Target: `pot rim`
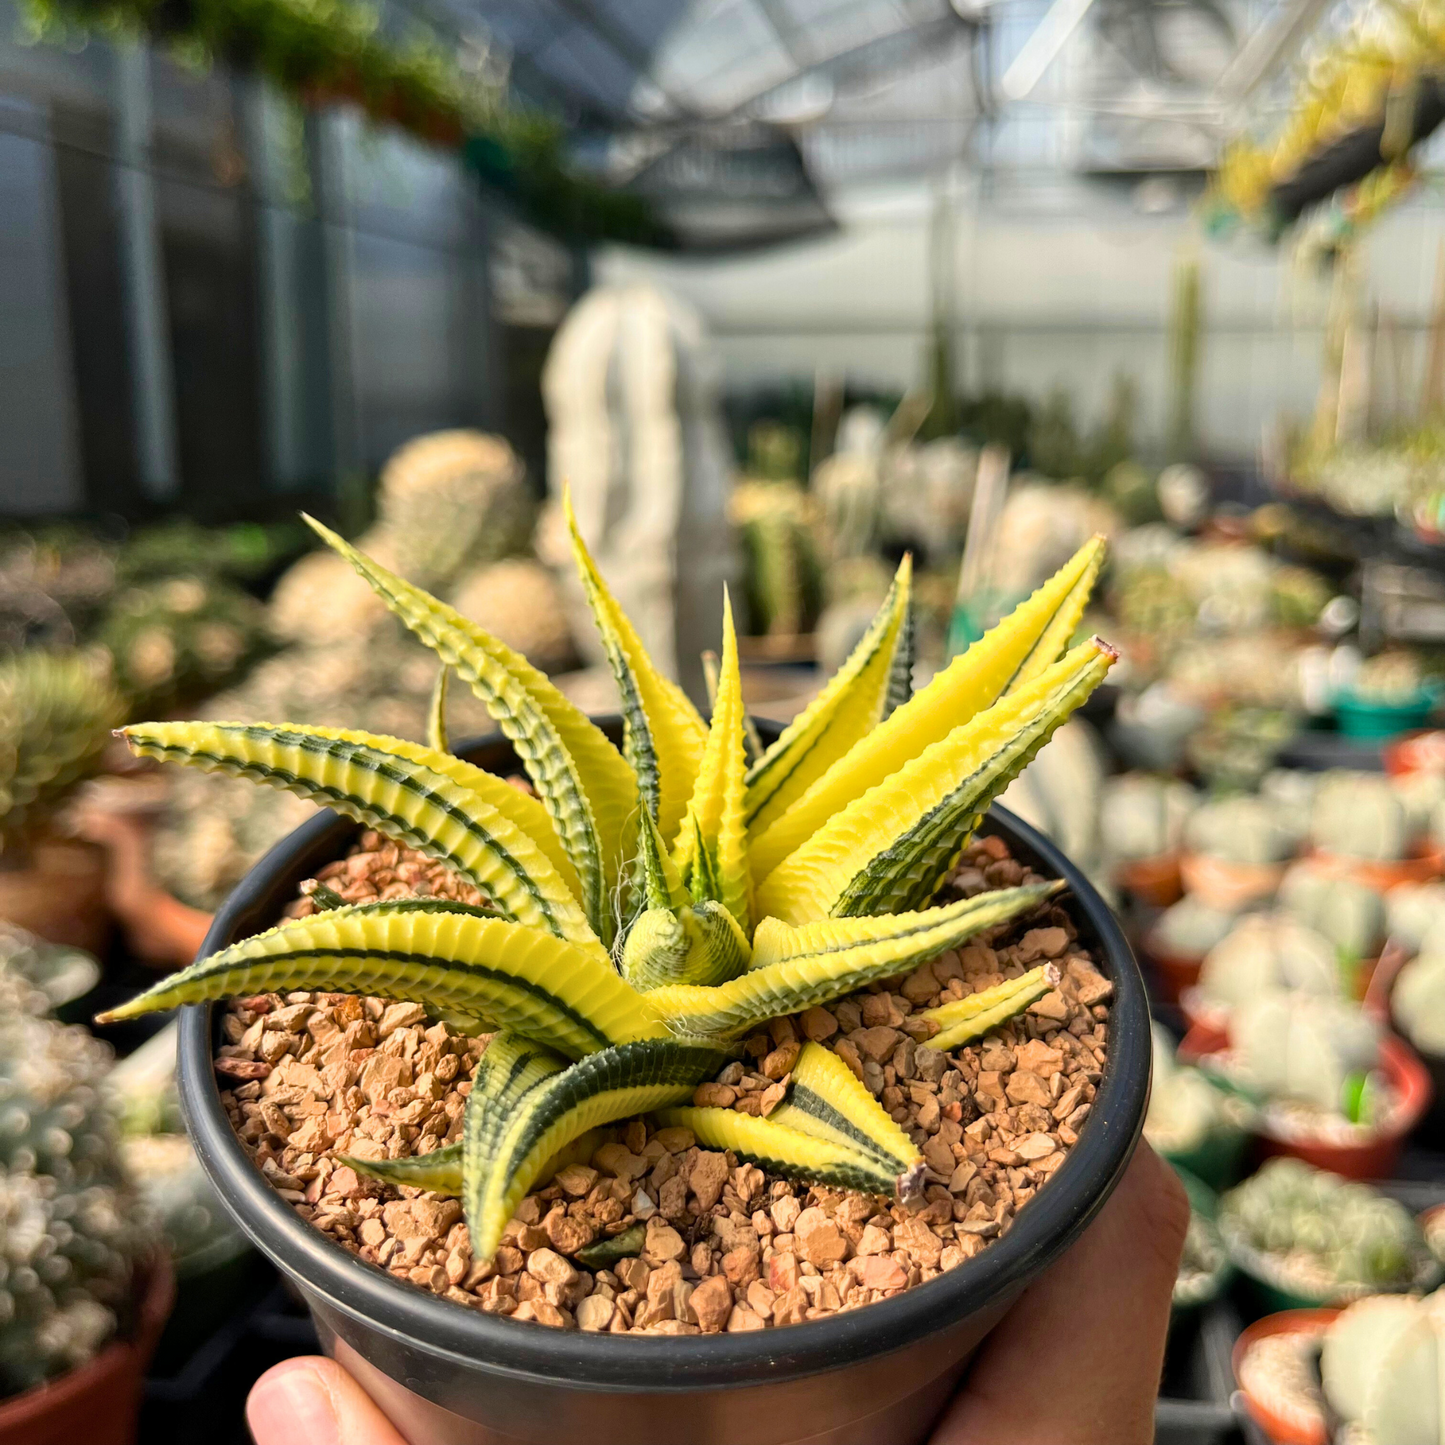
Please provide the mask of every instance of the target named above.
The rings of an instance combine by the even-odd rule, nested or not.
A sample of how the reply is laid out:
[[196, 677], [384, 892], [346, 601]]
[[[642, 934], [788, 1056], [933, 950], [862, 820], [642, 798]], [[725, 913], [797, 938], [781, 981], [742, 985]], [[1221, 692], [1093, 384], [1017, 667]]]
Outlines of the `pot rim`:
[[[224, 1111], [213, 1065], [216, 1004], [187, 1005], [180, 1010], [177, 1077], [182, 1112], [201, 1163], [230, 1215], [279, 1269], [346, 1316], [375, 1330], [469, 1365], [562, 1387], [625, 1391], [683, 1391], [744, 1385], [838, 1368], [864, 1356], [891, 1352], [1009, 1298], [1072, 1244], [1097, 1213], [1125, 1170], [1141, 1134], [1150, 1081], [1151, 1045], [1146, 994], [1134, 957], [1116, 920], [1096, 890], [1048, 839], [1004, 809], [994, 806], [980, 832], [999, 832], [1050, 876], [1067, 879], [1077, 920], [1092, 937], [1101, 969], [1114, 985], [1106, 1065], [1091, 1114], [1070, 1154], [1000, 1239], [960, 1266], [888, 1300], [785, 1328], [705, 1336], [622, 1336], [550, 1329], [468, 1309], [412, 1286], [351, 1254], [300, 1218], [251, 1164]], [[242, 879], [215, 917], [200, 957], [276, 923], [276, 887], [342, 854], [338, 843], [360, 826], [327, 809], [280, 841]], [[510, 744], [495, 732], [456, 747], [459, 756]], [[621, 729], [617, 718], [595, 718], [600, 725]]]

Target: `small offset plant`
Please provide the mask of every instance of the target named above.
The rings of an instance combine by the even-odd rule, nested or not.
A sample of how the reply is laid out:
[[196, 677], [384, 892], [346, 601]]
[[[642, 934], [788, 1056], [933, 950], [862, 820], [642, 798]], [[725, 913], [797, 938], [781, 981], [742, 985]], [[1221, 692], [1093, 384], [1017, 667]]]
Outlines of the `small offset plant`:
[[[623, 699], [624, 741], [620, 751], [538, 671], [470, 621], [312, 523], [442, 661], [429, 745], [323, 727], [157, 722], [124, 730], [135, 752], [252, 778], [321, 801], [458, 870], [490, 900], [485, 907], [424, 898], [331, 908], [221, 950], [105, 1016], [111, 1019], [260, 991], [339, 990], [417, 1002], [470, 1031], [496, 1031], [475, 1072], [460, 1143], [415, 1159], [348, 1162], [390, 1182], [462, 1195], [475, 1258], [490, 1259], [519, 1200], [571, 1148], [590, 1154], [602, 1125], [650, 1111], [774, 1172], [868, 1192], [908, 1194], [922, 1185], [923, 1161], [913, 1143], [833, 1052], [811, 1042], [799, 1053], [786, 1098], [765, 1120], [722, 1108], [685, 1107], [750, 1029], [904, 972], [1044, 903], [1060, 883], [1010, 887], [934, 907], [930, 901], [992, 801], [1104, 677], [1117, 654], [1097, 638], [1069, 648], [1102, 560], [1103, 539], [1092, 539], [1058, 574], [915, 696], [911, 696], [910, 563], [905, 559], [871, 627], [835, 677], [771, 747], [751, 757], [732, 620], [725, 608], [723, 652], [709, 727], [676, 685], [657, 672], [588, 555], [568, 510], [578, 567]], [[537, 793], [534, 798], [448, 752], [444, 682], [451, 671], [473, 687], [514, 747]], [[1024, 1010], [1058, 979], [1051, 965], [930, 1011], [936, 1048], [953, 1048]]]

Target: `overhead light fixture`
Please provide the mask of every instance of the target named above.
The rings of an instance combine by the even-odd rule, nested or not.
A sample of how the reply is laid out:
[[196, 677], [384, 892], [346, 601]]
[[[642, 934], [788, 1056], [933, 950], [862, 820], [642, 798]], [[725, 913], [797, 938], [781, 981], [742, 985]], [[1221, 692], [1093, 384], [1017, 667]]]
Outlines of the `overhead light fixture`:
[[1050, 8], [1012, 62], [1000, 81], [1000, 89], [1009, 100], [1018, 101], [1027, 97], [1059, 54], [1092, 5], [1094, 0], [1055, 0]]

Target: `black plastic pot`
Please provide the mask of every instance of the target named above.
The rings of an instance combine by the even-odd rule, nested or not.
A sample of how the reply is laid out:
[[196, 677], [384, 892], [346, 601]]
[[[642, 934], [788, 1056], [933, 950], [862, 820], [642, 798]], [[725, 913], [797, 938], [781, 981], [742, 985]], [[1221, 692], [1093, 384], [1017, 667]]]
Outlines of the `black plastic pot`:
[[[792, 1327], [706, 1337], [636, 1337], [563, 1332], [468, 1310], [400, 1282], [350, 1254], [302, 1221], [250, 1163], [224, 1114], [212, 1065], [219, 1021], [209, 1005], [182, 1011], [178, 1074], [181, 1103], [201, 1162], [238, 1223], [306, 1298], [325, 1348], [354, 1373], [411, 1445], [547, 1445], [569, 1436], [596, 1445], [785, 1445], [908, 1445], [923, 1440], [978, 1344], [1027, 1285], [1077, 1239], [1116, 1185], [1140, 1135], [1149, 1086], [1150, 1036], [1145, 992], [1135, 961], [1113, 915], [1089, 883], [1044, 837], [1003, 810], [994, 809], [982, 829], [1004, 837], [1020, 859], [1071, 884], [1076, 922], [1115, 987], [1107, 1065], [1090, 1117], [1068, 1158], [1002, 1237], [973, 1259], [923, 1286], [869, 1307]], [[205, 945], [207, 953], [275, 924], [300, 880], [342, 855], [358, 829], [352, 822], [325, 812], [279, 843], [241, 882], [217, 916]], [[495, 734], [460, 751], [479, 765], [502, 774], [521, 771], [509, 744]], [[621, 725], [607, 718], [605, 729], [618, 738]]]

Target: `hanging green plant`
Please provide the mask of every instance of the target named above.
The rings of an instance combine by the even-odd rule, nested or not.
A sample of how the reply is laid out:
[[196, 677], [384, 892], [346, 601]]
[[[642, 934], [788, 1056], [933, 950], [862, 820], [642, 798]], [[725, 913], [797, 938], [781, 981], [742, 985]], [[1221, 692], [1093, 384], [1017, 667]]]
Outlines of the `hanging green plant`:
[[503, 83], [463, 68], [442, 42], [420, 30], [402, 40], [384, 33], [377, 11], [351, 0], [23, 0], [23, 15], [30, 38], [66, 44], [93, 32], [113, 39], [153, 38], [189, 64], [205, 66], [217, 60], [260, 73], [307, 104], [355, 103], [374, 121], [395, 125], [429, 143], [459, 149], [479, 178], [513, 198], [529, 218], [544, 228], [575, 240], [616, 240], [649, 245], [667, 245], [671, 237], [641, 198], [617, 193], [573, 171], [566, 162], [564, 128], [551, 118], [512, 106]]

